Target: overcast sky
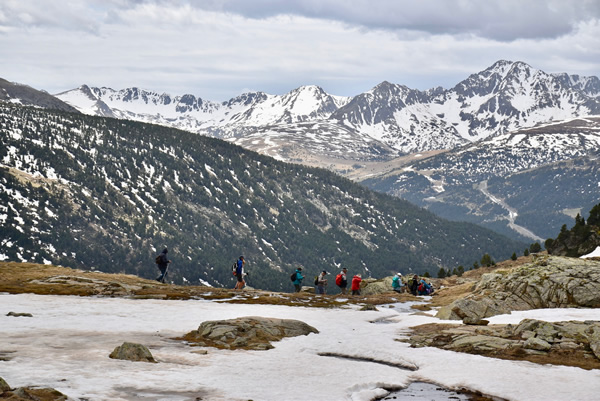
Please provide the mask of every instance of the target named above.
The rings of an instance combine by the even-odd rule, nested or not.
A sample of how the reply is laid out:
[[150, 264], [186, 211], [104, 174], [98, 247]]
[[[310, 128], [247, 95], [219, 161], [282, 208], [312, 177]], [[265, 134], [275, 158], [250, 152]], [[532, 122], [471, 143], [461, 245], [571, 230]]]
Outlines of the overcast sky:
[[225, 0], [0, 0], [0, 77], [54, 93], [72, 89], [84, 84], [121, 89], [134, 86], [172, 95], [190, 93], [206, 100], [225, 101], [244, 92], [260, 90], [272, 94], [283, 94], [302, 85], [318, 85], [332, 95], [353, 96], [365, 92], [384, 80], [422, 90], [438, 86], [450, 88], [473, 73], [481, 71], [500, 59], [525, 62], [542, 71], [600, 76], [600, 0]]

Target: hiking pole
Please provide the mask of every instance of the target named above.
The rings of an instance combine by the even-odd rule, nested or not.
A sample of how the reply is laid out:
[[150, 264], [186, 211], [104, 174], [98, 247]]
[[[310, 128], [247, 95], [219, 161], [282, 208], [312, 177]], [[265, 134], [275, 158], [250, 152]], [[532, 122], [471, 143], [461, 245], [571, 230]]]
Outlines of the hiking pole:
[[167, 277], [168, 269], [170, 264], [167, 264], [167, 266], [165, 270], [165, 272], [162, 278], [161, 283], [165, 283], [166, 275]]

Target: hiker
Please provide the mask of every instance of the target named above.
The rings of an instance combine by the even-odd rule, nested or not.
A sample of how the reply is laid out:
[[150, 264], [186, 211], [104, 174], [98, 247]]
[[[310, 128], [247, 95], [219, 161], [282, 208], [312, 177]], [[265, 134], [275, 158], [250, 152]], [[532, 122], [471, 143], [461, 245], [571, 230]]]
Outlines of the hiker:
[[344, 267], [340, 273], [336, 276], [336, 285], [340, 288], [341, 292], [341, 294], [346, 294], [347, 288], [347, 278], [346, 273], [347, 275], [347, 269]]
[[301, 286], [303, 278], [304, 278], [301, 273], [302, 269], [301, 267], [298, 267], [295, 272], [294, 274], [295, 274], [293, 282], [295, 288], [295, 292], [300, 292], [301, 290]]
[[427, 283], [424, 279], [421, 279], [418, 286], [417, 291], [418, 295], [428, 295], [432, 293], [432, 289], [431, 285]]
[[417, 289], [419, 285], [419, 279], [417, 275], [414, 275], [413, 278], [410, 279], [407, 284], [408, 285], [408, 289], [411, 293], [411, 294], [416, 296], [417, 294]]
[[327, 279], [326, 276], [328, 274], [326, 270], [323, 270], [321, 274], [318, 275], [317, 280], [317, 293], [320, 294], [326, 294]]
[[395, 292], [402, 293], [404, 292], [405, 288], [405, 286], [402, 280], [403, 278], [402, 274], [398, 272], [393, 278], [392, 281], [392, 288]]
[[234, 289], [238, 290], [242, 290], [245, 286], [245, 282], [244, 277], [247, 273], [244, 273], [244, 268], [245, 260], [243, 256], [240, 256], [237, 262], [237, 265], [235, 273], [237, 281], [235, 286]]
[[362, 274], [356, 274], [353, 278], [351, 284], [352, 295], [360, 295], [360, 284], [362, 280], [361, 275]]
[[158, 256], [156, 259], [156, 262], [161, 273], [157, 279], [156, 280], [156, 281], [164, 283], [164, 281], [166, 277], [166, 273], [169, 263], [171, 263], [171, 260], [168, 260], [167, 256], [168, 250], [166, 247]]

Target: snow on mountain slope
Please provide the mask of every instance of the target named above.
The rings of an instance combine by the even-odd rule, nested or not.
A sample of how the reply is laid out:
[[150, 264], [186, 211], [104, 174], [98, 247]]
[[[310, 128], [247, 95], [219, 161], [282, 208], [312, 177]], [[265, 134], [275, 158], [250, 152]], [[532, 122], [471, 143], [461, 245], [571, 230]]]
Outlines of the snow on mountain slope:
[[217, 132], [217, 136], [233, 136], [232, 129], [238, 125], [249, 126], [262, 126], [274, 124], [291, 123], [313, 120], [325, 119], [341, 105], [347, 102], [346, 98], [328, 95], [318, 86], [306, 86], [298, 88], [283, 96], [268, 95], [261, 92], [247, 93], [223, 103], [206, 101], [189, 94], [172, 97], [167, 94], [161, 94], [136, 88], [123, 89], [118, 91], [108, 88], [90, 88], [84, 85], [79, 88], [56, 95], [59, 99], [73, 105], [86, 114], [99, 115], [108, 115], [100, 105], [106, 105], [115, 117], [160, 124], [197, 132], [208, 129], [215, 131], [223, 127], [223, 132]]
[[[572, 217], [566, 215], [563, 210], [576, 210], [580, 213], [585, 213], [598, 201], [598, 151], [600, 147], [600, 117], [593, 116], [555, 123], [541, 124], [532, 128], [525, 128], [493, 137], [459, 148], [438, 153], [426, 158], [407, 163], [393, 171], [384, 171], [378, 176], [370, 176], [361, 182], [370, 188], [398, 196], [424, 207], [443, 217], [459, 221], [468, 221], [483, 225], [505, 235], [511, 235], [520, 226], [535, 234], [524, 236], [536, 240], [553, 237], [564, 223], [571, 223]], [[510, 229], [505, 226], [508, 220]]]
[[522, 62], [499, 61], [486, 70], [472, 75], [449, 90], [436, 90], [422, 92], [385, 82], [366, 93], [357, 96], [333, 115], [340, 123], [377, 138], [406, 153], [445, 148], [450, 149], [491, 136], [498, 135], [523, 127], [532, 127], [540, 123], [563, 120], [579, 116], [600, 114], [600, 103], [596, 97], [600, 86], [596, 77], [563, 76], [562, 79], [533, 68]]
[[423, 170], [429, 174], [433, 171], [443, 176], [446, 183], [461, 184], [476, 182], [497, 176], [502, 176], [524, 170], [535, 168], [547, 164], [583, 156], [596, 152], [600, 147], [600, 118], [596, 117], [574, 119], [564, 122], [542, 125], [533, 128], [523, 129], [489, 138], [485, 140], [435, 156], [412, 167], [412, 171]]
[[387, 160], [399, 156], [399, 152], [379, 141], [349, 128], [325, 120], [314, 122], [301, 122], [290, 124], [273, 125], [258, 129], [253, 133], [232, 138], [231, 142], [248, 149], [280, 159], [291, 161], [302, 160], [302, 164], [317, 165], [337, 163], [333, 160], [347, 160], [351, 163], [364, 161]]

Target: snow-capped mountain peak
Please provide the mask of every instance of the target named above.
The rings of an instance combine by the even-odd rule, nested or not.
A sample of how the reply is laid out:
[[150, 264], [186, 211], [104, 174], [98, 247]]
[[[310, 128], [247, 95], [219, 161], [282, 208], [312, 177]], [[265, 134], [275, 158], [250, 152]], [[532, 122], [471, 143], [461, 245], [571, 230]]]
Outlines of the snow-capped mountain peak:
[[107, 88], [89, 88], [85, 86], [56, 96], [85, 113], [117, 117], [156, 123], [223, 138], [241, 138], [268, 131], [270, 136], [287, 130], [285, 124], [318, 123], [338, 124], [341, 132], [352, 132], [378, 142], [377, 147], [390, 147], [405, 153], [454, 148], [469, 142], [540, 124], [582, 116], [600, 114], [600, 80], [596, 77], [546, 73], [520, 61], [499, 60], [487, 69], [469, 76], [451, 89], [436, 88], [426, 91], [421, 91], [385, 81], [366, 92], [351, 98], [329, 95], [320, 86], [308, 85], [299, 87], [283, 95], [271, 95], [261, 92], [246, 93], [222, 103], [207, 101], [190, 94], [174, 96], [133, 88], [117, 91]]

